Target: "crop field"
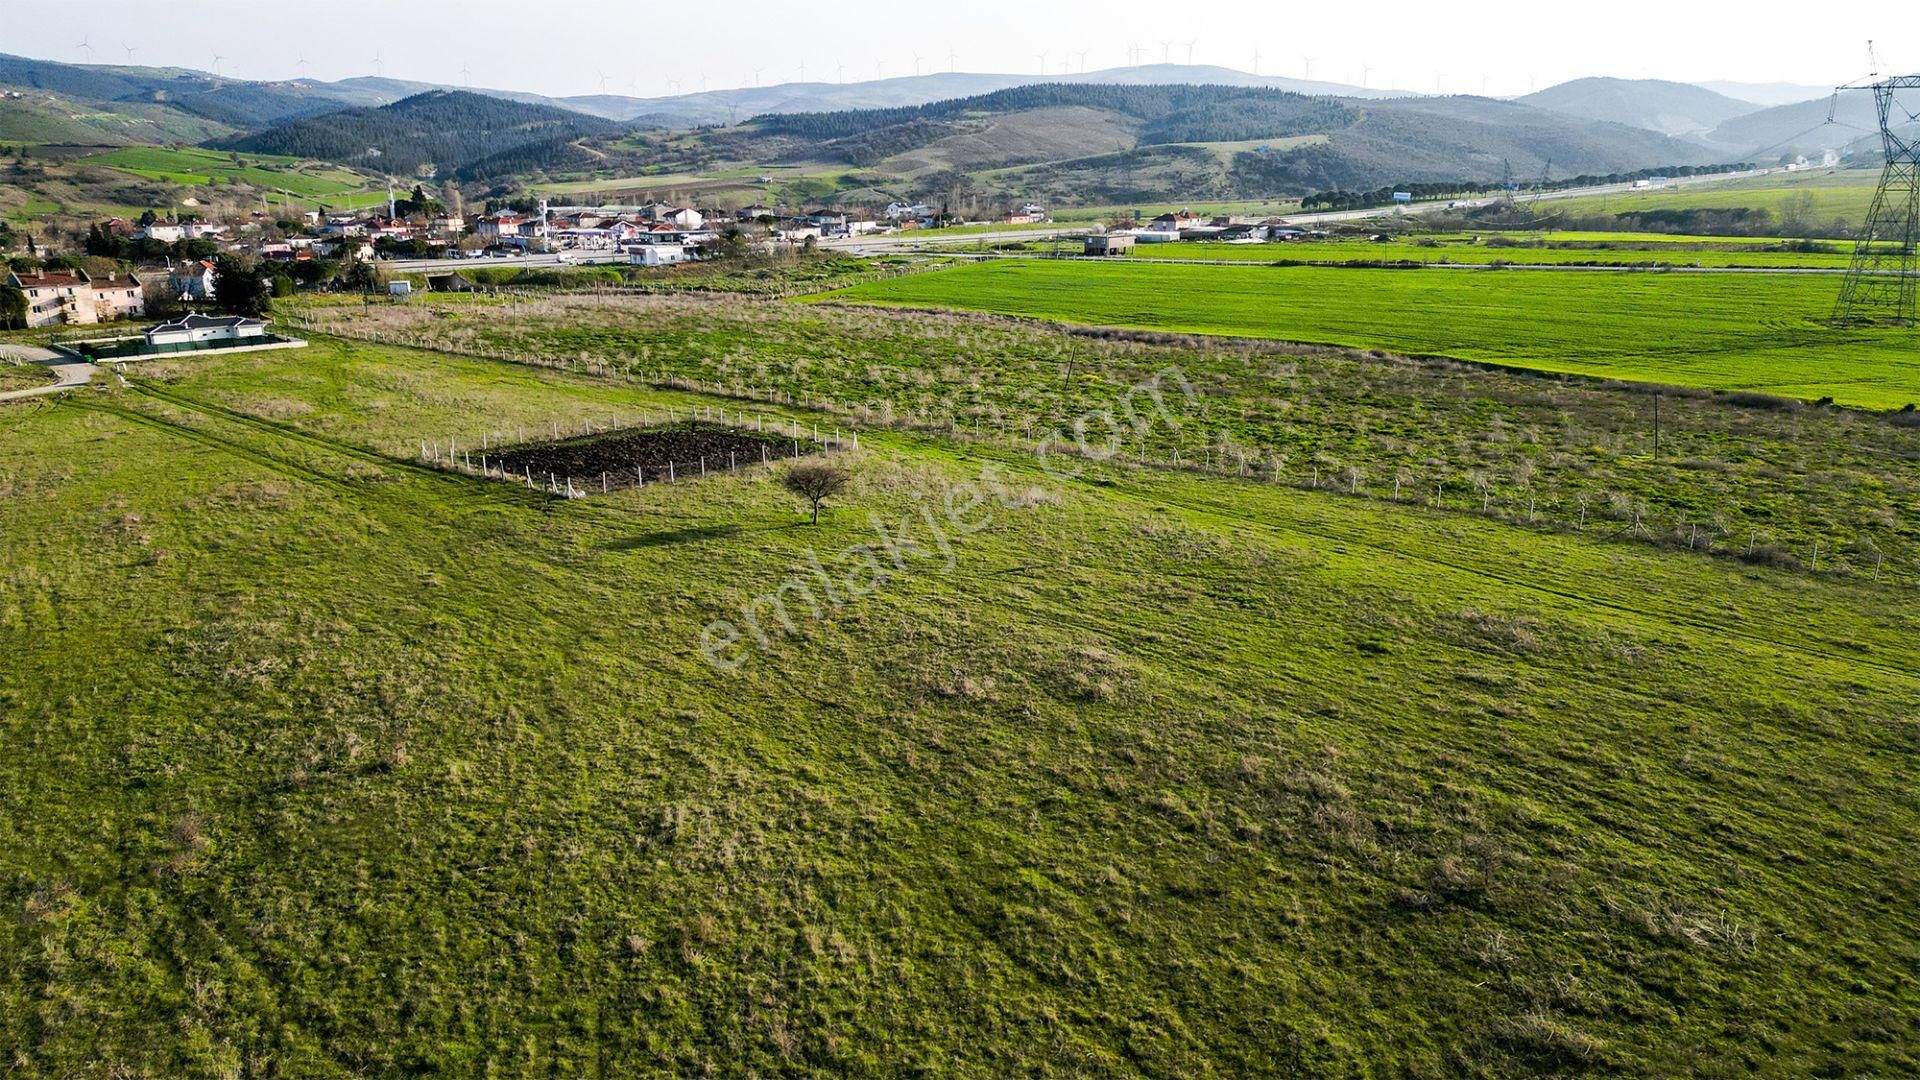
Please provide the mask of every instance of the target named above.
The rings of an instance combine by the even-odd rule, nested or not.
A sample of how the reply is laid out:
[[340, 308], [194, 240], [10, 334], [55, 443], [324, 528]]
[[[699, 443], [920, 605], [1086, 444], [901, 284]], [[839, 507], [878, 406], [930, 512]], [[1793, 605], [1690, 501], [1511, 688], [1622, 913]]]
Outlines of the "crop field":
[[[473, 346], [484, 329], [573, 352], [574, 370], [320, 336], [309, 350], [156, 362], [55, 403], [0, 406], [0, 729], [1, 1043], [22, 1075], [759, 1074], [864, 1075], [1897, 1074], [1914, 1072], [1920, 807], [1911, 779], [1920, 691], [1920, 608], [1888, 582], [1763, 566], [1242, 477], [1089, 460], [1070, 473], [1040, 466], [1033, 445], [876, 423], [846, 461], [857, 482], [814, 528], [768, 470], [569, 501], [418, 465], [418, 441], [704, 404], [811, 421], [840, 411], [660, 387], [691, 334], [734, 335], [726, 361], [740, 379], [864, 375], [896, 395], [1002, 393], [1034, 410], [1075, 410], [1191, 353], [1196, 410], [1227, 411], [1235, 377], [1317, 384], [1321, 363], [1356, 397], [1454, 389], [1403, 416], [1406, 438], [1456, 418], [1524, 444], [1509, 416], [1525, 376], [1336, 355], [1099, 341], [1000, 320], [867, 311], [863, 354], [852, 314], [787, 304], [763, 312], [685, 297], [583, 297], [451, 312], [445, 345]], [[715, 624], [785, 586], [794, 630], [731, 643], [731, 673], [702, 659]], [[1756, 411], [1745, 439], [1849, 445], [1861, 415]], [[825, 603], [814, 568], [854, 578], [860, 550], [883, 552], [872, 590]], [[599, 333], [660, 337], [621, 368], [580, 362]], [[976, 387], [960, 359], [991, 343], [1022, 380]], [[400, 335], [378, 308], [358, 330]], [[877, 550], [876, 526], [914, 542]], [[345, 305], [312, 313], [356, 329]]]
[[[1852, 254], [1837, 252], [1800, 252], [1777, 250], [1718, 250], [1674, 244], [1638, 249], [1620, 247], [1533, 246], [1437, 241], [1423, 244], [1417, 238], [1389, 241], [1339, 240], [1280, 243], [1232, 243], [1189, 241], [1140, 245], [1129, 259], [1136, 261], [1159, 259], [1262, 263], [1278, 265], [1317, 263], [1396, 263], [1476, 265], [1498, 264], [1591, 266], [1600, 265], [1723, 268], [1800, 268], [1845, 270], [1851, 263]], [[1056, 251], [1079, 254], [1079, 240], [1032, 244], [1034, 252]]]
[[754, 309], [726, 297], [693, 294], [456, 301], [434, 298], [365, 311], [344, 304], [315, 308], [314, 326], [388, 343], [417, 344], [461, 354], [635, 377], [751, 401], [795, 401], [832, 412], [849, 425], [942, 433], [965, 440], [1033, 444], [1052, 432], [1071, 433], [1077, 419], [1154, 412], [1133, 389], [1152, 385], [1161, 399], [1182, 385], [1204, 390], [1195, 406], [1141, 425], [1094, 420], [1089, 438], [1129, 460], [1491, 514], [1535, 527], [1592, 529], [1638, 542], [1892, 580], [1920, 581], [1920, 479], [1889, 464], [1920, 461], [1920, 423], [1840, 409], [1803, 408], [1777, 397], [1670, 392], [1659, 407], [1660, 455], [1654, 453], [1655, 403], [1646, 391], [1435, 361], [1407, 362], [1332, 350], [1218, 339], [1118, 340], [987, 317], [785, 305]]
[[1838, 220], [1857, 224], [1865, 219], [1879, 178], [1878, 170], [1812, 170], [1791, 174], [1776, 174], [1633, 193], [1544, 201], [1535, 207], [1541, 213], [1580, 216], [1595, 214], [1618, 214], [1635, 211], [1749, 208], [1765, 208], [1779, 218], [1793, 206], [1805, 206], [1810, 221], [1819, 225]]
[[1823, 325], [1837, 291], [1837, 279], [1825, 276], [1467, 273], [1320, 268], [1147, 265], [1014, 259], [996, 261], [858, 286], [825, 297], [840, 302], [965, 309], [1078, 323], [1186, 333], [1260, 337], [1450, 357], [1555, 372], [1723, 390], [1752, 391], [1880, 409], [1897, 409], [1920, 400], [1920, 353], [1911, 330], [1836, 330]]
[[229, 153], [188, 148], [137, 147], [120, 149], [88, 160], [145, 178], [185, 186], [239, 183], [310, 199], [337, 195], [366, 189], [367, 179], [345, 169], [329, 166], [305, 166], [296, 159], [273, 157], [269, 155], [239, 155], [240, 163]]

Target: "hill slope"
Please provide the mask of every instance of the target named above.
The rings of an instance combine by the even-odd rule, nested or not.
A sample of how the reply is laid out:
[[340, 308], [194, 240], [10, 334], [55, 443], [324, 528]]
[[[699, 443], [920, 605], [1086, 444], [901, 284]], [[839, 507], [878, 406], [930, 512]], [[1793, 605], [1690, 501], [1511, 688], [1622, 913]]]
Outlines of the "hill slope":
[[88, 101], [45, 90], [20, 90], [0, 94], [0, 142], [86, 146], [111, 146], [170, 143], [196, 143], [233, 134], [235, 127], [164, 105], [134, 102], [107, 103]]
[[[544, 106], [530, 105], [464, 92], [432, 91], [377, 109], [351, 109], [286, 124], [218, 144], [219, 148], [302, 157], [377, 168], [393, 174], [410, 175], [425, 169], [468, 177], [497, 175], [567, 159], [569, 147], [583, 136], [613, 134], [618, 128], [605, 121]], [[534, 156], [488, 165], [482, 163], [531, 148]]]
[[1587, 78], [1561, 84], [1516, 100], [1521, 104], [1590, 120], [1620, 123], [1675, 136], [1707, 132], [1731, 119], [1758, 110], [1758, 106], [1693, 85], [1655, 80], [1630, 80], [1610, 78]]
[[1855, 148], [1879, 149], [1878, 116], [1870, 93], [1850, 92], [1759, 111], [1725, 121], [1701, 138], [1710, 145], [1738, 150], [1742, 155], [1768, 161], [1777, 156], [1814, 155], [1829, 149], [1845, 152]]
[[[749, 127], [766, 136], [806, 139], [810, 153], [834, 155], [854, 165], [913, 175], [933, 168], [965, 171], [1026, 166], [1026, 171], [1003, 181], [1057, 201], [1122, 202], [1159, 197], [1270, 196], [1401, 182], [1490, 181], [1500, 179], [1508, 163], [1523, 176], [1552, 170], [1558, 176], [1617, 173], [1652, 167], [1707, 163], [1710, 153], [1695, 145], [1625, 125], [1596, 123], [1508, 102], [1466, 97], [1366, 101], [1305, 96], [1267, 89], [1218, 86], [1129, 86], [1049, 84], [909, 108], [757, 117]], [[1073, 118], [1072, 137], [1045, 141], [1020, 136], [1035, 115]], [[1086, 156], [1061, 158], [1078, 145]]]

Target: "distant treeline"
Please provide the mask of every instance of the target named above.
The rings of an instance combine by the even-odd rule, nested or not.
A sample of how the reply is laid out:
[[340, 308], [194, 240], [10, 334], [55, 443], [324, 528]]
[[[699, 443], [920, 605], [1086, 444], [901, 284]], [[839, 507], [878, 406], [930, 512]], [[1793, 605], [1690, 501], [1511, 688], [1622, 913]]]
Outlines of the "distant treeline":
[[[1482, 195], [1502, 191], [1504, 184], [1467, 181], [1444, 181], [1393, 185], [1369, 191], [1329, 191], [1310, 194], [1301, 201], [1303, 210], [1334, 210], [1369, 209], [1393, 204], [1397, 193], [1411, 194], [1417, 202], [1449, 197]], [[1716, 175], [1753, 170], [1757, 167], [1750, 163], [1700, 166], [1674, 166], [1603, 175], [1587, 175], [1543, 182], [1530, 182], [1514, 189], [1531, 192], [1564, 190], [1627, 183], [1659, 177], [1687, 177]]]

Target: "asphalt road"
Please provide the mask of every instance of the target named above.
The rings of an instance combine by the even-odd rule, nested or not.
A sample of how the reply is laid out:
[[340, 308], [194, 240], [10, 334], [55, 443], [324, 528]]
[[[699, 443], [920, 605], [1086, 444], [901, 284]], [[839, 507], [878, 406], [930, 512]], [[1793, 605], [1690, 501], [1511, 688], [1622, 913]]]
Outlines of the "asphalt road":
[[[1012, 230], [945, 236], [929, 236], [907, 233], [829, 241], [821, 246], [856, 254], [876, 254], [892, 250], [1069, 237], [1093, 232], [1092, 226], [1065, 226], [1052, 230]], [[1454, 209], [1484, 208], [1502, 202], [1505, 196], [1491, 195], [1483, 197], [1448, 201], [1434, 201], [1370, 209], [1287, 214], [1280, 217], [1291, 226], [1309, 226], [1432, 214]], [[1646, 191], [1628, 182], [1514, 196], [1515, 203], [1528, 204]], [[1753, 171], [1673, 179], [1660, 191], [1769, 174], [1776, 170]]]
[[[858, 255], [882, 254], [892, 251], [1079, 236], [1095, 231], [1091, 225], [1073, 225], [1050, 229], [1007, 230], [949, 235], [906, 233], [823, 241], [821, 248]], [[467, 268], [536, 268], [572, 265], [625, 264], [629, 256], [610, 252], [573, 252], [564, 257], [557, 254], [462, 260], [438, 259], [397, 260], [380, 263], [385, 268], [400, 273], [446, 272]], [[1446, 202], [1434, 201], [1393, 207], [1283, 215], [1290, 225], [1303, 226], [1431, 214], [1453, 209], [1488, 207], [1503, 200], [1500, 195]], [[1517, 203], [1534, 203], [1636, 192], [1631, 182], [1515, 196]], [[1667, 189], [1769, 174], [1777, 169], [1673, 179]]]
[[47, 367], [59, 380], [53, 384], [16, 391], [0, 393], [0, 402], [11, 401], [59, 393], [89, 383], [97, 371], [95, 365], [69, 360], [60, 354], [40, 347], [24, 345], [0, 345], [0, 358], [15, 359]]

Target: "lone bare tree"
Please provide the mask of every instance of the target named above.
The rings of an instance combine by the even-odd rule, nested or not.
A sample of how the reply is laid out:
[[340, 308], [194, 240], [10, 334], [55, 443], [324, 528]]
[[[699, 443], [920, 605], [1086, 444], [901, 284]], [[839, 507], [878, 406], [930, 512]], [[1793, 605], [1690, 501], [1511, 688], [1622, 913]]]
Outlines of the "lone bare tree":
[[817, 525], [821, 508], [827, 499], [841, 493], [851, 480], [851, 472], [840, 466], [826, 461], [804, 461], [790, 466], [783, 479], [784, 487], [807, 500], [811, 508], [812, 522]]

